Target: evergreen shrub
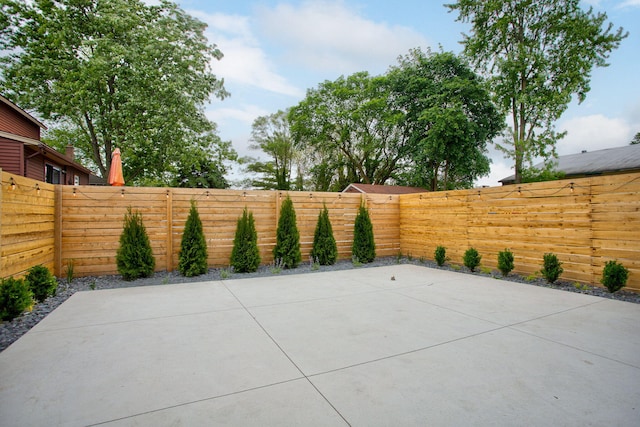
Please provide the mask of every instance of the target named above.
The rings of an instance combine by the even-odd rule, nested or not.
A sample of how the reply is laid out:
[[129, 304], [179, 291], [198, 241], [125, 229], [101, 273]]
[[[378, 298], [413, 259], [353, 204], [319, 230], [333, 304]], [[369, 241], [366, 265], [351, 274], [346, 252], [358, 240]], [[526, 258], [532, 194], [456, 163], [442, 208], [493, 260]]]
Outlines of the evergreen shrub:
[[116, 257], [117, 267], [124, 280], [133, 280], [144, 277], [148, 277], [153, 274], [155, 267], [155, 259], [153, 255], [149, 239], [143, 221], [142, 215], [138, 212], [133, 212], [130, 206], [124, 218], [124, 226], [123, 231], [120, 237], [120, 243]]
[[191, 200], [191, 206], [188, 218], [187, 218], [184, 231], [181, 242], [181, 248], [179, 254], [179, 262], [178, 269], [183, 276], [190, 277], [200, 275], [206, 273], [208, 269], [208, 257], [206, 240], [203, 231], [202, 223], [194, 200]]
[[434, 258], [438, 266], [443, 266], [447, 260], [445, 247], [441, 246], [437, 246], [434, 253]]
[[25, 280], [21, 279], [15, 279], [11, 277], [9, 278], [0, 280], [0, 320], [11, 320], [19, 315], [33, 304], [32, 294]]
[[543, 257], [543, 268], [541, 269], [541, 273], [549, 283], [554, 283], [560, 276], [563, 272], [562, 263], [558, 259], [556, 255], [552, 253], [545, 253]]
[[313, 245], [311, 253], [312, 260], [322, 265], [334, 265], [338, 255], [337, 245], [333, 233], [328, 211], [326, 204], [319, 214], [317, 224], [315, 229]]
[[368, 210], [365, 206], [361, 204], [358, 214], [355, 219], [354, 232], [354, 239], [352, 249], [352, 259], [354, 259], [361, 263], [369, 263], [373, 261], [376, 255], [373, 228]]
[[507, 276], [514, 268], [514, 255], [509, 249], [505, 249], [505, 250], [498, 253], [498, 268], [501, 272], [503, 276]]
[[253, 214], [245, 207], [243, 214], [238, 220], [230, 262], [231, 267], [233, 267], [234, 272], [243, 273], [256, 271], [260, 265], [261, 260], [259, 250], [257, 243], [257, 234]]
[[610, 261], [605, 264], [605, 266], [603, 270], [603, 274], [601, 279], [601, 283], [608, 289], [611, 294], [623, 288], [626, 284], [628, 277], [628, 271], [622, 264], [615, 261]]
[[278, 260], [283, 268], [296, 268], [301, 261], [302, 257], [300, 249], [300, 239], [296, 221], [296, 215], [291, 198], [288, 195], [282, 203], [278, 224], [276, 238], [276, 244], [273, 251], [274, 260]]
[[43, 302], [48, 297], [55, 294], [58, 284], [56, 279], [47, 267], [40, 265], [36, 265], [29, 269], [24, 282], [26, 282], [35, 299], [39, 302]]
[[472, 247], [465, 251], [463, 258], [463, 263], [471, 272], [475, 272], [475, 268], [479, 266], [482, 258], [479, 254], [477, 250]]

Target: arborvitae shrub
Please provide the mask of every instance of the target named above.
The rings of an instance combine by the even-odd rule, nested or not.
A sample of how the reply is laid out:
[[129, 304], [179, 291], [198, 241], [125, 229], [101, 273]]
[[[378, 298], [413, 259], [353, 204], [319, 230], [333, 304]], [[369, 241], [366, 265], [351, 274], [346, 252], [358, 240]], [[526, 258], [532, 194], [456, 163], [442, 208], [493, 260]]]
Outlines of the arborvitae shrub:
[[498, 253], [498, 268], [501, 272], [503, 276], [507, 276], [514, 268], [514, 255], [509, 249], [505, 249], [505, 250]]
[[187, 277], [197, 276], [206, 273], [208, 269], [207, 252], [207, 246], [200, 217], [194, 200], [191, 200], [191, 206], [189, 215], [186, 222], [184, 231], [181, 242], [181, 247], [179, 255], [179, 263], [178, 268], [181, 274]]
[[56, 279], [47, 267], [40, 265], [29, 268], [25, 280], [35, 299], [39, 302], [43, 302], [48, 297], [55, 294], [58, 284]]
[[621, 263], [617, 263], [617, 261], [610, 261], [605, 264], [605, 266], [603, 270], [603, 274], [601, 279], [601, 283], [609, 290], [609, 292], [613, 293], [623, 288], [626, 284], [628, 277], [628, 271]]
[[311, 252], [311, 256], [314, 262], [317, 262], [321, 265], [334, 265], [338, 255], [337, 245], [333, 233], [328, 211], [325, 204], [319, 215], [314, 235], [313, 247]]
[[361, 263], [369, 263], [373, 261], [376, 255], [373, 228], [368, 209], [361, 205], [357, 216], [356, 216], [354, 228], [354, 239], [352, 249], [352, 258]]
[[477, 250], [473, 248], [469, 248], [464, 254], [463, 259], [463, 263], [471, 272], [475, 272], [475, 268], [479, 266], [482, 258], [479, 254]]
[[19, 315], [33, 304], [32, 294], [25, 280], [21, 279], [8, 278], [0, 280], [0, 320], [11, 320]]
[[259, 250], [257, 243], [257, 234], [253, 214], [245, 207], [243, 214], [238, 220], [236, 232], [234, 240], [234, 244], [231, 256], [230, 263], [235, 272], [241, 273], [250, 272], [255, 272], [259, 267], [261, 260]]
[[276, 244], [273, 251], [274, 260], [280, 263], [285, 268], [294, 268], [298, 266], [302, 258], [300, 249], [299, 234], [296, 221], [296, 216], [292, 201], [288, 195], [282, 203], [278, 224], [276, 238]]
[[562, 264], [558, 259], [556, 255], [552, 253], [545, 253], [543, 257], [543, 268], [541, 269], [541, 273], [549, 283], [554, 283], [560, 276], [564, 270], [561, 266]]
[[142, 215], [138, 212], [133, 212], [129, 206], [124, 218], [124, 226], [123, 231], [120, 237], [120, 244], [118, 249], [116, 258], [118, 270], [125, 280], [134, 280], [138, 278], [151, 276], [155, 268], [155, 261], [148, 236], [143, 222]]
[[438, 266], [443, 266], [447, 260], [446, 255], [446, 251], [445, 247], [441, 246], [437, 246], [434, 253], [434, 258]]

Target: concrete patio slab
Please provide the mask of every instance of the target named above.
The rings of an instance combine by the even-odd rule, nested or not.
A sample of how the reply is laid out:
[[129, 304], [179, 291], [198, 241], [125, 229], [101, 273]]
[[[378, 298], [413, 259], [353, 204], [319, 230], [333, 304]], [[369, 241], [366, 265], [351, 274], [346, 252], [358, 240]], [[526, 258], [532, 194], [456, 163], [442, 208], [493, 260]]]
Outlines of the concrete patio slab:
[[77, 293], [0, 355], [0, 426], [69, 425], [428, 425], [640, 425], [640, 306], [533, 286], [410, 265], [399, 265], [334, 272], [158, 286]]

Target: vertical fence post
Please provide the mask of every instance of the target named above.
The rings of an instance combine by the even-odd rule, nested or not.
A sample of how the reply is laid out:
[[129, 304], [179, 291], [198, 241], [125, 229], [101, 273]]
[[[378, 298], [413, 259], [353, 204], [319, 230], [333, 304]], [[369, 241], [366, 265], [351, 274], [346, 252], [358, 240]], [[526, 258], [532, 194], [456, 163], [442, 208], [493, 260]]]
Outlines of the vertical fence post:
[[167, 189], [166, 200], [167, 204], [166, 217], [167, 222], [166, 241], [166, 248], [167, 252], [166, 259], [166, 270], [169, 272], [173, 271], [173, 232], [172, 234], [173, 226], [173, 193], [172, 189]]
[[58, 277], [62, 277], [62, 260], [63, 256], [62, 252], [63, 250], [62, 239], [63, 217], [62, 213], [63, 203], [63, 189], [62, 185], [55, 185], [54, 188], [54, 242], [54, 275]]

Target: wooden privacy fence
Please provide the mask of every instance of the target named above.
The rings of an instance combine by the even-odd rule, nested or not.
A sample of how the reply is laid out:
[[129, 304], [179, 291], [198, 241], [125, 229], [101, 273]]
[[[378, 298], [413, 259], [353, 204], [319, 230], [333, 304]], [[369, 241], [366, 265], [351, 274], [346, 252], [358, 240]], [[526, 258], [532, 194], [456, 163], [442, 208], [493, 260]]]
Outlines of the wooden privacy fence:
[[[63, 186], [56, 203], [62, 219], [56, 240], [60, 242], [56, 247], [56, 272], [62, 271], [68, 263], [73, 262], [75, 271], [79, 275], [117, 274], [115, 258], [123, 225], [124, 214], [129, 206], [141, 213], [150, 239], [158, 270], [172, 270], [177, 268], [181, 239], [192, 199], [196, 201], [208, 247], [209, 266], [228, 267], [238, 219], [246, 206], [252, 213], [255, 219], [259, 247], [263, 264], [273, 262], [272, 251], [275, 245], [277, 224], [283, 198], [289, 195], [293, 202], [296, 213], [304, 262], [308, 262], [319, 212], [326, 203], [341, 258], [350, 258], [355, 217], [363, 197], [359, 194], [226, 190], [211, 190], [166, 188]], [[376, 244], [379, 256], [395, 255], [399, 250], [399, 196], [368, 195], [364, 198], [376, 228]]]
[[461, 264], [464, 251], [473, 246], [483, 255], [482, 266], [496, 268], [498, 251], [508, 248], [515, 253], [515, 273], [530, 274], [540, 270], [543, 253], [554, 252], [564, 264], [563, 279], [598, 284], [605, 261], [617, 259], [630, 270], [628, 288], [640, 291], [640, 173], [477, 189], [395, 196], [339, 193], [220, 190], [127, 187], [53, 186], [2, 172], [2, 189], [0, 201], [0, 277], [23, 274], [32, 265], [43, 264], [51, 268], [58, 277], [64, 275], [65, 266], [73, 262], [76, 275], [117, 274], [115, 258], [127, 206], [140, 211], [149, 235], [158, 270], [172, 270], [177, 268], [180, 243], [191, 200], [196, 200], [209, 250], [209, 265], [228, 267], [237, 220], [245, 206], [254, 214], [258, 236], [258, 241], [263, 263], [271, 263], [282, 197], [291, 196], [296, 211], [304, 262], [308, 262], [318, 214], [323, 205], [327, 206], [341, 258], [350, 258], [355, 216], [362, 200], [368, 206], [373, 223], [378, 256], [393, 256], [398, 253], [431, 259], [437, 245], [445, 246], [452, 263]]
[[433, 259], [435, 248], [440, 245], [445, 246], [452, 263], [461, 264], [464, 252], [472, 246], [482, 255], [482, 266], [497, 268], [497, 253], [508, 248], [515, 254], [515, 272], [527, 275], [540, 270], [544, 253], [554, 252], [563, 264], [564, 272], [560, 279], [599, 284], [604, 263], [616, 259], [631, 271], [627, 288], [640, 290], [640, 173], [608, 176], [457, 191], [427, 193], [402, 196], [400, 202], [400, 221], [401, 251], [406, 254]]

